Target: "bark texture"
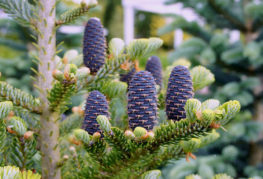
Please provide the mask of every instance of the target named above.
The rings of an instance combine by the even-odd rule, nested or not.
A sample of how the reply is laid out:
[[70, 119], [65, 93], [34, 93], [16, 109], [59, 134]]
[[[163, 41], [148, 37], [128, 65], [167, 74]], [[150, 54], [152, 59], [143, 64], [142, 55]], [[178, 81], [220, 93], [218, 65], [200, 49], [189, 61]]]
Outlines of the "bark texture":
[[60, 169], [57, 166], [60, 159], [60, 154], [58, 145], [59, 129], [58, 123], [59, 115], [51, 110], [49, 108], [47, 96], [47, 92], [52, 86], [52, 71], [54, 70], [55, 66], [54, 58], [56, 53], [56, 47], [55, 14], [55, 0], [39, 0], [39, 8], [38, 33], [39, 61], [40, 59], [39, 68], [39, 81], [38, 85], [40, 89], [40, 96], [42, 103], [43, 112], [41, 116], [41, 126], [40, 137], [42, 160], [42, 179], [60, 179], [61, 177]]

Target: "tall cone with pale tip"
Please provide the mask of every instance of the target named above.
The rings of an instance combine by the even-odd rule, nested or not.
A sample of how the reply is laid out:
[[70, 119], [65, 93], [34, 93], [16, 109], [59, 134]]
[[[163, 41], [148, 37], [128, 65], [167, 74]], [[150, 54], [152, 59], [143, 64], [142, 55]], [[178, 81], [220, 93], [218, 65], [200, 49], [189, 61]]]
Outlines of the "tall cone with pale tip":
[[83, 54], [84, 62], [85, 66], [89, 68], [91, 72], [91, 74], [95, 74], [104, 64], [105, 63], [106, 51], [106, 42], [103, 30], [103, 26], [98, 18], [91, 18], [87, 23], [85, 28], [83, 46]]
[[157, 121], [157, 101], [155, 84], [154, 79], [150, 72], [145, 71], [141, 71], [137, 73], [133, 76], [133, 77], [129, 84], [128, 101], [128, 111], [129, 125], [131, 129], [135, 129], [137, 127], [142, 127], [148, 130], [152, 130], [154, 126]]
[[176, 121], [180, 120], [186, 117], [186, 113], [184, 107], [186, 103], [187, 100], [193, 97], [193, 87], [191, 78], [190, 73], [187, 67], [179, 65], [179, 66], [174, 67], [174, 68], [171, 73], [168, 84], [166, 100], [166, 113], [169, 120], [173, 120]]
[[108, 103], [105, 96], [98, 91], [91, 91], [86, 101], [85, 114], [84, 120], [82, 126], [82, 128], [92, 135], [96, 132], [101, 132], [99, 125], [96, 119], [97, 119], [97, 116], [102, 115], [109, 116], [108, 108]]
[[158, 85], [161, 87], [162, 87], [162, 67], [161, 62], [159, 58], [160, 57], [155, 56], [151, 56], [148, 60], [146, 65], [146, 69], [144, 70], [151, 72], [152, 76], [153, 76], [156, 83]]

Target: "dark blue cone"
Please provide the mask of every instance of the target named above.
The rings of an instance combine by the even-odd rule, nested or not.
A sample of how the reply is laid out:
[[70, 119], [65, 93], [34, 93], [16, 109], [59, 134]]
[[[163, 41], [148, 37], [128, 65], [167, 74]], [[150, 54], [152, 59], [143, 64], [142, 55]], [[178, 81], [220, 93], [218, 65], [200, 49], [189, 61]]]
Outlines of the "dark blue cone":
[[148, 60], [146, 66], [146, 71], [152, 72], [150, 73], [152, 74], [157, 85], [160, 85], [158, 86], [162, 87], [162, 67], [160, 59], [156, 56], [151, 56]]
[[135, 73], [136, 75], [136, 69], [135, 68], [131, 68], [133, 69], [126, 74], [120, 74], [120, 81], [125, 82], [128, 84], [129, 87], [129, 83], [134, 75]]
[[108, 108], [108, 103], [105, 96], [98, 91], [91, 91], [86, 101], [85, 111], [85, 115], [82, 127], [85, 130], [90, 134], [92, 135], [96, 132], [100, 132], [101, 134], [101, 130], [99, 129], [99, 125], [96, 120], [97, 116], [100, 115], [104, 115], [109, 116]]
[[91, 74], [95, 74], [104, 64], [105, 63], [106, 51], [106, 41], [104, 36], [103, 27], [99, 19], [95, 18], [91, 18], [87, 23], [85, 28], [83, 46], [83, 54], [84, 62], [85, 66], [89, 68], [91, 72]]
[[179, 121], [180, 120], [186, 117], [186, 114], [184, 108], [185, 105], [187, 100], [193, 97], [193, 91], [192, 80], [190, 74], [190, 73], [187, 67], [179, 65], [179, 66], [174, 67], [174, 68], [171, 73], [168, 84], [166, 99], [166, 113], [169, 120]]
[[152, 130], [157, 121], [157, 101], [155, 83], [154, 79], [151, 74], [150, 72], [145, 71], [141, 71], [137, 73], [133, 76], [133, 77], [129, 84], [128, 99], [128, 114], [129, 124], [130, 128], [134, 130], [137, 126], [143, 127], [148, 130]]

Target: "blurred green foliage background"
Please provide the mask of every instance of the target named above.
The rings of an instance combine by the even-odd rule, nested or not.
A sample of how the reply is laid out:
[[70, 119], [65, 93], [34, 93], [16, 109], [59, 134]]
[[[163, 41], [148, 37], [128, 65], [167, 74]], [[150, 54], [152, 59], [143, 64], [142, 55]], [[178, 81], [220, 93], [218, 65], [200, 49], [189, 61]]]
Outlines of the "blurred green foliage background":
[[[181, 17], [176, 17], [173, 24], [158, 31], [161, 27], [166, 26], [165, 17], [156, 14], [141, 12], [136, 13], [136, 38], [142, 37], [159, 36], [164, 40], [164, 44], [163, 48], [153, 55], [159, 56], [162, 62], [164, 72], [164, 76], [168, 76], [169, 70], [177, 62], [185, 58], [194, 66], [201, 64], [207, 66], [216, 75], [216, 82], [209, 88], [199, 91], [195, 96], [203, 100], [211, 97], [218, 99], [222, 102], [233, 99], [239, 100], [242, 106], [242, 111], [226, 128], [227, 132], [222, 132], [221, 137], [217, 142], [197, 152], [198, 160], [188, 163], [183, 159], [179, 161], [171, 161], [167, 166], [163, 166], [163, 178], [174, 178], [179, 179], [194, 173], [200, 174], [204, 179], [208, 179], [216, 173], [226, 173], [235, 178], [256, 176], [263, 179], [263, 163], [262, 158], [256, 163], [251, 162], [254, 150], [253, 146], [257, 145], [258, 149], [256, 151], [262, 150], [263, 140], [258, 137], [263, 132], [263, 124], [259, 121], [254, 121], [258, 109], [256, 104], [261, 103], [262, 91], [258, 94], [254, 92], [262, 83], [263, 47], [263, 29], [259, 27], [259, 33], [257, 38], [248, 43], [245, 42], [245, 35], [241, 35], [241, 40], [234, 43], [229, 43], [229, 33], [223, 33], [222, 28], [227, 28], [233, 29], [232, 24], [219, 23], [216, 15], [206, 6], [203, 10], [198, 9], [198, 3], [189, 1], [185, 1], [184, 6], [195, 8], [197, 13], [207, 20], [208, 25], [200, 28], [194, 24], [188, 23]], [[28, 92], [35, 94], [32, 90], [33, 82], [31, 76], [35, 76], [32, 69], [36, 68], [33, 56], [36, 52], [33, 44], [35, 40], [28, 35], [28, 29], [19, 25], [10, 19], [3, 17], [0, 21], [0, 70], [2, 74], [1, 80], [5, 80], [12, 85]], [[116, 37], [123, 38], [123, 9], [121, 5], [121, 0], [99, 0], [99, 6], [89, 16], [96, 16], [100, 18], [107, 32], [107, 40]], [[82, 33], [70, 34], [63, 33], [58, 30], [58, 44], [63, 41], [65, 43], [60, 47], [62, 51], [58, 55], [63, 56], [66, 51], [70, 49], [75, 49], [81, 52], [82, 46]], [[177, 49], [173, 51], [173, 31], [177, 28], [181, 28], [194, 37], [186, 41]], [[74, 3], [68, 0], [60, 0], [58, 6], [58, 14], [62, 13], [66, 7], [75, 7]], [[85, 24], [88, 18], [86, 15], [76, 22], [75, 25], [81, 26]], [[84, 96], [80, 95], [73, 100], [73, 105], [78, 105]], [[222, 6], [233, 5], [234, 1], [222, 1]], [[140, 60], [140, 68], [144, 69], [147, 59]], [[112, 111], [113, 115], [120, 116], [125, 109], [121, 108], [122, 111]], [[119, 100], [111, 103], [111, 105], [118, 105]], [[238, 4], [235, 4], [234, 8], [238, 9]], [[195, 33], [201, 31], [206, 33]], [[207, 1], [200, 1], [201, 4]], [[159, 115], [163, 115], [162, 110]], [[178, 2], [175, 0], [171, 3]]]

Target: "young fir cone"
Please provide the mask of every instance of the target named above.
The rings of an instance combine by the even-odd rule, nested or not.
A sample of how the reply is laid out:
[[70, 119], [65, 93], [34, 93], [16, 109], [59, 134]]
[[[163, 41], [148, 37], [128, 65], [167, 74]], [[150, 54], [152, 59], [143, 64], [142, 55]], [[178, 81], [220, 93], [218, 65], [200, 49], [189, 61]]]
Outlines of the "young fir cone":
[[172, 120], [177, 121], [182, 119], [186, 117], [186, 113], [184, 109], [185, 104], [188, 99], [193, 97], [193, 87], [191, 78], [190, 73], [187, 67], [179, 65], [179, 66], [174, 67], [174, 68], [171, 73], [168, 84], [166, 99], [166, 113], [169, 120]]
[[133, 77], [129, 84], [128, 99], [128, 114], [129, 124], [130, 128], [134, 130], [137, 127], [142, 127], [148, 130], [152, 130], [154, 126], [157, 121], [156, 119], [157, 117], [157, 101], [155, 84], [154, 79], [151, 74], [150, 72], [145, 71], [141, 71], [137, 73], [133, 76]]
[[99, 125], [96, 119], [97, 119], [97, 116], [102, 115], [109, 116], [108, 109], [108, 103], [105, 96], [98, 91], [91, 91], [86, 101], [85, 113], [84, 120], [82, 126], [82, 128], [92, 135], [96, 132], [100, 132], [101, 134], [101, 131], [99, 127]]
[[151, 72], [152, 76], [153, 76], [156, 83], [158, 85], [161, 87], [162, 87], [162, 67], [160, 59], [156, 56], [151, 56], [148, 60], [146, 66], [146, 71], [147, 71]]
[[125, 82], [128, 84], [129, 87], [129, 83], [136, 72], [136, 69], [135, 68], [131, 68], [133, 69], [126, 74], [120, 74], [120, 81]]
[[105, 63], [106, 51], [106, 41], [104, 36], [103, 27], [99, 19], [97, 18], [91, 18], [87, 23], [85, 29], [84, 35], [83, 50], [83, 54], [84, 62], [85, 66], [89, 68], [91, 72], [91, 74], [95, 74], [104, 64]]

